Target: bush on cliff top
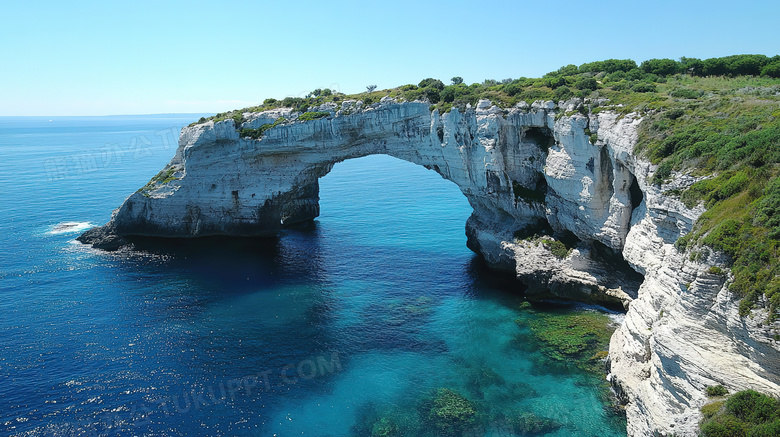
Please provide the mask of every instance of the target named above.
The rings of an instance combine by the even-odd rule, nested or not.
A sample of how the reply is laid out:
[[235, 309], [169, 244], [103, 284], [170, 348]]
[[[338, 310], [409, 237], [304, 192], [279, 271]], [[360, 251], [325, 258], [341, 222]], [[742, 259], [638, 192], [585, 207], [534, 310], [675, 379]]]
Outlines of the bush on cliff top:
[[[734, 55], [718, 58], [701, 59], [684, 57], [677, 61], [669, 59], [649, 59], [638, 66], [635, 61], [628, 59], [612, 59], [587, 63], [577, 66], [571, 64], [546, 74], [541, 78], [527, 78], [495, 80], [491, 79], [469, 85], [462, 82], [462, 77], [447, 87], [440, 79], [430, 78], [423, 79], [418, 85], [409, 84], [395, 88], [347, 95], [326, 89], [317, 89], [303, 97], [287, 97], [281, 100], [267, 98], [259, 105], [215, 115], [195, 124], [210, 120], [219, 121], [248, 112], [255, 112], [282, 107], [289, 107], [304, 112], [310, 107], [327, 102], [335, 102], [351, 99], [376, 101], [386, 95], [408, 101], [426, 99], [431, 103], [445, 102], [452, 107], [461, 107], [485, 98], [492, 100], [497, 105], [507, 107], [522, 101], [531, 102], [535, 100], [558, 100], [575, 96], [584, 97], [595, 96], [616, 99], [613, 103], [628, 103], [627, 110], [638, 109], [632, 103], [646, 104], [661, 103], [666, 99], [654, 95], [639, 99], [620, 94], [645, 93], [662, 94], [670, 92], [670, 87], [658, 87], [672, 78], [677, 82], [682, 78], [693, 80], [695, 89], [698, 79], [710, 79], [715, 76], [726, 78], [745, 76], [780, 78], [780, 56], [768, 57], [764, 55]], [[697, 98], [702, 89], [674, 90], [672, 97]]]

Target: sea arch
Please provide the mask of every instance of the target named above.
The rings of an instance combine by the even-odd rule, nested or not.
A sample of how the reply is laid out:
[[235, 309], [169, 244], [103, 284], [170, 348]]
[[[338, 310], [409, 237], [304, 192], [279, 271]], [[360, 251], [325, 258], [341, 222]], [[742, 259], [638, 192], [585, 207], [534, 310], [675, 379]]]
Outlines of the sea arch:
[[[594, 143], [587, 133], [597, 131], [599, 120], [579, 113], [564, 117], [552, 102], [504, 110], [483, 99], [475, 108], [455, 109], [443, 115], [424, 102], [382, 102], [364, 108], [359, 102], [346, 102], [340, 110], [314, 120], [298, 120], [300, 114], [287, 109], [245, 114], [241, 125], [232, 119], [194, 124], [183, 129], [175, 156], [157, 176], [131, 196], [115, 211], [109, 223], [84, 234], [79, 240], [104, 248], [118, 247], [132, 237], [272, 236], [285, 226], [311, 220], [319, 215], [319, 178], [327, 174], [337, 162], [382, 153], [429, 169], [456, 184], [474, 210], [466, 224], [467, 244], [494, 268], [515, 271], [519, 254], [511, 243], [518, 236], [541, 229], [577, 237], [585, 246], [596, 242], [616, 252], [621, 250], [634, 215], [644, 214], [647, 210], [631, 203], [644, 202], [638, 194], [629, 154], [620, 148], [626, 141], [617, 137], [611, 145], [609, 135]], [[554, 293], [579, 298], [605, 288], [603, 278], [590, 278], [583, 283], [575, 274], [564, 278], [565, 288]], [[537, 272], [555, 272], [548, 266], [542, 266], [525, 279], [542, 284], [543, 292], [555, 288], [556, 277], [536, 277]], [[573, 280], [577, 285], [572, 295], [568, 290]]]

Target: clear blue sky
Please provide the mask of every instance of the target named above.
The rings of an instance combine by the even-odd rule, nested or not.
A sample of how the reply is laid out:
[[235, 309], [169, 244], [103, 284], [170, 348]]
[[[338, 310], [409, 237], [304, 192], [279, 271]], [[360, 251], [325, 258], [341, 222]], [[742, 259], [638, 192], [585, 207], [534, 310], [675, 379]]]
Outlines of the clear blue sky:
[[383, 2], [347, 1], [146, 1], [120, 2], [102, 1], [3, 1], [0, 7], [0, 42], [3, 48], [0, 57], [0, 115], [91, 115], [187, 112], [218, 112], [259, 103], [267, 97], [301, 96], [316, 88], [330, 87], [348, 93], [363, 91], [367, 84], [376, 84], [382, 89], [433, 77], [446, 81], [460, 75], [469, 83], [495, 78], [537, 77], [560, 66], [613, 58], [630, 58], [640, 62], [648, 58], [710, 57], [746, 53], [774, 55], [780, 53], [779, 0], [735, 1], [519, 1], [414, 1], [398, 0]]

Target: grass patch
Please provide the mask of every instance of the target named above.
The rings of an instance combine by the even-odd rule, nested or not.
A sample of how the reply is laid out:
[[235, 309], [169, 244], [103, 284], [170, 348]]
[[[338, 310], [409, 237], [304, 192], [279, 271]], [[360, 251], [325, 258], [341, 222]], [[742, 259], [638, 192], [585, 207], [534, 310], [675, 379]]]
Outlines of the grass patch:
[[148, 197], [150, 192], [158, 186], [165, 184], [174, 180], [180, 179], [173, 175], [179, 170], [177, 167], [171, 167], [166, 170], [161, 170], [158, 174], [151, 178], [149, 182], [137, 191], [144, 195], [144, 196]]
[[705, 419], [710, 419], [721, 411], [725, 404], [725, 400], [721, 401], [717, 401], [702, 406], [701, 411]]
[[298, 118], [298, 120], [304, 121], [308, 121], [317, 119], [329, 116], [330, 114], [329, 112], [325, 111], [311, 111], [301, 114]]
[[287, 121], [284, 117], [278, 117], [273, 124], [264, 124], [259, 127], [255, 129], [245, 128], [239, 131], [240, 136], [244, 138], [250, 138], [256, 140], [261, 139], [264, 133], [269, 129], [277, 126]]

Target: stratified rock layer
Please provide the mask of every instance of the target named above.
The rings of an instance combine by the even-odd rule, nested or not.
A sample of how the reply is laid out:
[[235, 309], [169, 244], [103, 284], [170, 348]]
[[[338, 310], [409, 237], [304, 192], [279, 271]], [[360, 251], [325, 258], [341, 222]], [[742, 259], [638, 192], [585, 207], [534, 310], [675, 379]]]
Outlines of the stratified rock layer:
[[[626, 405], [629, 435], [644, 436], [656, 432], [694, 436], [706, 385], [722, 384], [732, 390], [752, 388], [780, 396], [778, 346], [767, 327], [760, 326], [761, 315], [752, 320], [738, 317], [736, 302], [725, 286], [726, 277], [709, 274], [709, 266], [720, 261], [714, 254], [707, 262], [694, 262], [673, 247], [674, 241], [689, 231], [702, 210], [690, 210], [674, 198], [662, 194], [666, 189], [683, 187], [691, 182], [681, 177], [672, 188], [649, 185], [654, 167], [633, 153], [640, 117], [607, 111], [591, 114], [576, 100], [559, 107], [550, 101], [504, 110], [481, 100], [476, 108], [440, 114], [421, 102], [397, 103], [387, 98], [366, 108], [361, 102], [345, 101], [337, 112], [335, 106], [317, 108], [331, 112], [331, 116], [304, 122], [290, 109], [244, 114], [246, 122], [237, 127], [232, 119], [195, 125], [182, 130], [176, 155], [157, 177], [125, 201], [105, 226], [88, 231], [79, 240], [104, 248], [116, 248], [135, 236], [192, 237], [219, 235], [267, 236], [276, 234], [284, 225], [310, 220], [319, 215], [318, 180], [339, 161], [374, 154], [385, 154], [424, 166], [458, 185], [474, 210], [465, 227], [469, 246], [496, 269], [512, 270], [528, 285], [527, 296], [538, 299], [555, 297], [629, 307], [625, 323], [614, 333], [610, 348], [610, 379]], [[287, 120], [265, 131], [260, 141], [241, 137], [238, 129], [254, 129], [282, 118]], [[552, 254], [549, 235], [534, 235], [550, 228], [554, 238], [576, 242], [569, 251]]]

